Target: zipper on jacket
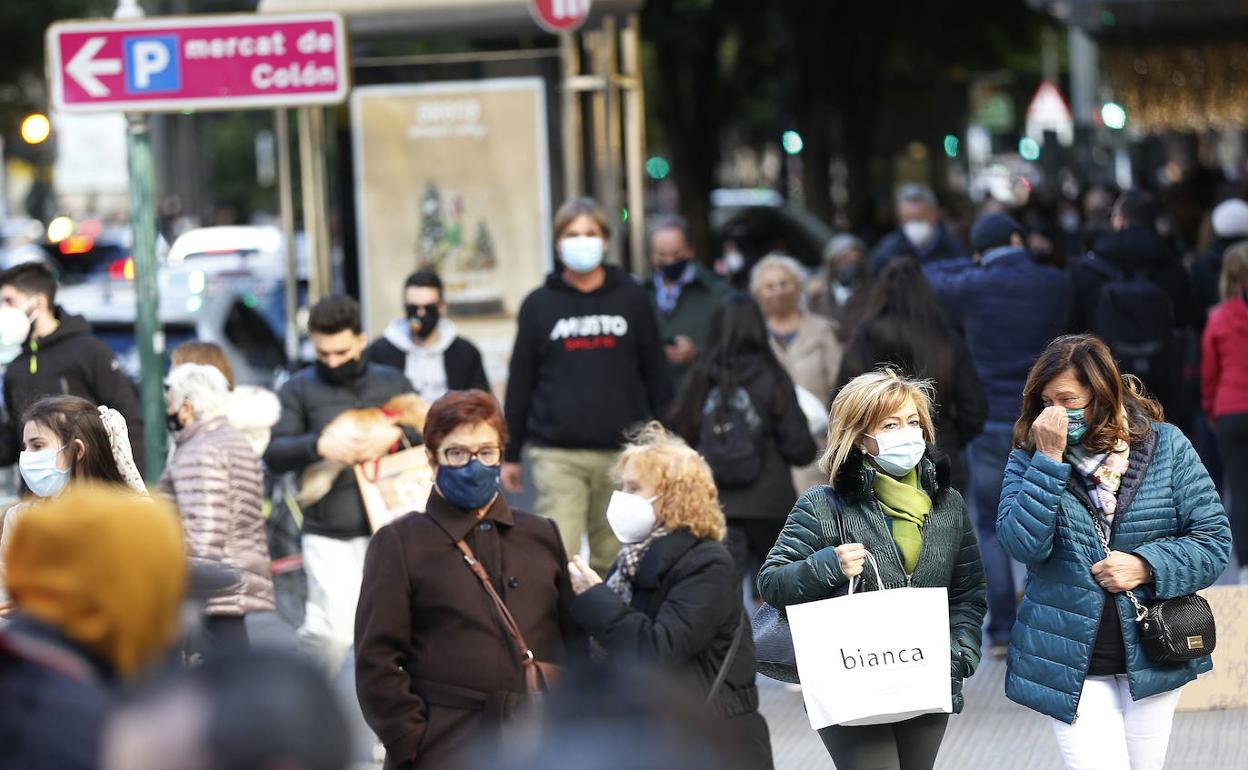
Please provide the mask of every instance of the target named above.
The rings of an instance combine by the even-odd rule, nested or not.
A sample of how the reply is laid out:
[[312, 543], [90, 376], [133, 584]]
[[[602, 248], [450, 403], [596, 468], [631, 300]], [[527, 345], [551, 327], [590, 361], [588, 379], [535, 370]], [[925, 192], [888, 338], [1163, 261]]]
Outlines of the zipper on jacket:
[[[891, 527], [888, 522], [888, 518], [883, 512], [878, 500], [873, 497], [873, 501], [876, 511], [884, 521], [886, 530], [892, 547], [890, 550], [900, 570], [905, 577], [907, 588], [912, 587], [912, 574], [906, 571], [897, 546], [896, 542], [892, 540], [891, 531]], [[920, 559], [922, 555], [922, 548], [921, 546]], [[879, 588], [884, 589], [883, 584]]]

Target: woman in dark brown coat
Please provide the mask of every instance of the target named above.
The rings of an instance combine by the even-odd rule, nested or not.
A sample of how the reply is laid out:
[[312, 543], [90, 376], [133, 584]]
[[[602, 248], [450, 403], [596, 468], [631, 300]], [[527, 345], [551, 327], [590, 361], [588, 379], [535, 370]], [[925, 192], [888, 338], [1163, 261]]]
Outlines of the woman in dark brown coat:
[[167, 379], [167, 419], [176, 445], [173, 454], [160, 482], [160, 489], [178, 508], [191, 559], [238, 572], [239, 579], [231, 589], [208, 600], [204, 613], [204, 626], [210, 647], [246, 647], [248, 640], [244, 618], [249, 613], [274, 611], [275, 602], [263, 512], [263, 473], [260, 462], [244, 435], [232, 426], [225, 412], [229, 397], [228, 382], [217, 368], [199, 364], [183, 364], [172, 369]]
[[364, 716], [387, 750], [386, 770], [438, 770], [455, 767], [456, 755], [512, 717], [524, 701], [526, 689], [520, 656], [486, 590], [455, 543], [462, 538], [485, 569], [537, 661], [561, 664], [577, 632], [569, 610], [573, 595], [567, 571], [568, 560], [556, 525], [546, 518], [510, 509], [498, 491], [499, 467], [507, 437], [504, 419], [495, 399], [482, 391], [452, 391], [435, 402], [428, 413], [423, 440], [437, 481], [424, 514], [409, 514], [377, 530], [368, 547], [356, 619], [356, 687]]

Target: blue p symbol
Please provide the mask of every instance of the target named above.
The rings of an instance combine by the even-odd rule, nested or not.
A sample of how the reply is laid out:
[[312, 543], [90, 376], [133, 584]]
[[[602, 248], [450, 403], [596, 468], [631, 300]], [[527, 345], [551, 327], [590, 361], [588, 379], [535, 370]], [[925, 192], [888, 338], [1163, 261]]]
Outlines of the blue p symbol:
[[180, 89], [180, 67], [178, 57], [178, 36], [129, 37], [124, 40], [125, 57], [126, 90], [131, 93], [166, 92]]

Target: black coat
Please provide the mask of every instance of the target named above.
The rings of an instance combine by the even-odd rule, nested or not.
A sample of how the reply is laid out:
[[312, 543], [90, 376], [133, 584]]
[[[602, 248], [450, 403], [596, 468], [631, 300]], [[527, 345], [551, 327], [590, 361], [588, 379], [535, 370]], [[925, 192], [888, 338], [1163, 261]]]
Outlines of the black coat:
[[[346, 409], [379, 407], [395, 396], [411, 392], [411, 385], [401, 371], [375, 364], [367, 364], [365, 372], [353, 382], [342, 386], [331, 385], [318, 377], [316, 366], [308, 366], [291, 377], [279, 393], [281, 412], [264, 455], [265, 465], [274, 473], [299, 472], [322, 459], [316, 451], [317, 440], [326, 426]], [[304, 533], [340, 538], [369, 536], [370, 528], [353, 470], [345, 468], [336, 478], [329, 492], [318, 502], [304, 508]], [[408, 431], [414, 444], [421, 440], [416, 432]]]
[[758, 711], [758, 692], [755, 682], [756, 661], [753, 640], [745, 619], [738, 568], [726, 548], [715, 540], [699, 538], [686, 529], [679, 529], [651, 544], [639, 566], [631, 602], [627, 605], [605, 582], [578, 596], [571, 606], [574, 618], [614, 659], [664, 666], [685, 677], [693, 694], [704, 700], [717, 676], [739, 629], [742, 637], [721, 689], [709, 707], [714, 716], [727, 721], [720, 735], [731, 744], [742, 768], [763, 769], [773, 767], [767, 725]]
[[101, 731], [106, 717], [116, 702], [112, 676], [107, 667], [54, 629], [27, 617], [17, 616], [0, 629], [0, 766], [25, 770], [95, 770], [99, 765]]
[[39, 397], [73, 395], [116, 409], [125, 418], [136, 465], [141, 471], [144, 466], [144, 441], [142, 417], [135, 386], [122, 370], [111, 348], [101, 339], [93, 335], [90, 325], [80, 316], [68, 314], [58, 307], [55, 312], [59, 325], [50, 335], [34, 341], [27, 340], [18, 356], [4, 371], [4, 397], [12, 422], [10, 435], [0, 450], [0, 456], [10, 463], [15, 460], [20, 441], [22, 415]]
[[[484, 368], [481, 353], [475, 345], [461, 337], [457, 337], [447, 348], [443, 356], [447, 379], [447, 390], [461, 390], [476, 389], [490, 392], [490, 387]], [[401, 372], [405, 371], [406, 363], [406, 354], [391, 342], [383, 337], [378, 339], [369, 346], [366, 352], [366, 357], [369, 361], [396, 369]]]
[[[1145, 226], [1130, 226], [1123, 230], [1106, 234], [1095, 243], [1093, 250], [1096, 256], [1112, 263], [1125, 272], [1131, 274], [1142, 274], [1166, 291], [1172, 302], [1176, 330], [1195, 326], [1196, 320], [1196, 301], [1191, 279], [1180, 258], [1153, 228]], [[1067, 327], [1071, 333], [1087, 332], [1094, 322], [1101, 288], [1107, 280], [1106, 275], [1084, 260], [1071, 265], [1070, 271], [1074, 292], [1073, 301], [1069, 307]]]
[[509, 508], [500, 494], [482, 519], [447, 502], [435, 489], [426, 512], [406, 515], [379, 529], [367, 548], [355, 628], [357, 694], [365, 718], [387, 749], [386, 770], [425, 768], [437, 770], [453, 766], [456, 755], [498, 730], [500, 722], [512, 716], [526, 690], [518, 654], [484, 588], [450, 538], [465, 539], [489, 575], [537, 660], [563, 665], [572, 640], [584, 641], [569, 611], [573, 595], [567, 568], [568, 560], [556, 525], [548, 519]]
[[[762, 465], [758, 477], [748, 485], [719, 487], [720, 503], [728, 519], [785, 519], [798, 496], [792, 478], [792, 468], [807, 465], [815, 459], [818, 449], [811, 435], [806, 418], [798, 403], [794, 383], [783, 370], [766, 362], [763, 356], [740, 357], [732, 367], [736, 382], [747, 391], [762, 422]], [[686, 408], [698, 408], [698, 413], [692, 421], [678, 415], [674, 421], [682, 427], [682, 436], [690, 446], [697, 447], [700, 435], [701, 403]]]

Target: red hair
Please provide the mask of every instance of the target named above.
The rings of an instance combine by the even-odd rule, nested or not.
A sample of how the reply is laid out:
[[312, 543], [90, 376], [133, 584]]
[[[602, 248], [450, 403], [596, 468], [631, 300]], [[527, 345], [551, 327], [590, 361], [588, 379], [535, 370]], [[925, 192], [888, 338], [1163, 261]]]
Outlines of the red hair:
[[423, 437], [426, 448], [435, 455], [446, 436], [461, 426], [485, 423], [498, 433], [500, 448], [505, 447], [508, 439], [506, 423], [497, 400], [489, 393], [475, 389], [450, 391], [433, 403], [428, 412], [424, 426]]

